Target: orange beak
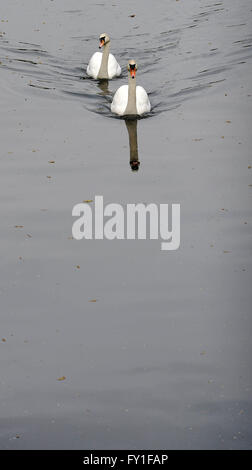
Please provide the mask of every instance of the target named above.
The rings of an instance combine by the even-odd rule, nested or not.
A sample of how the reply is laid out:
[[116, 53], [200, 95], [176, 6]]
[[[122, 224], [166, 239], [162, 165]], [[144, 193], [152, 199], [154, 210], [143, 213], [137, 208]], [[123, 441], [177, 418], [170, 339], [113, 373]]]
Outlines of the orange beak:
[[135, 78], [136, 70], [134, 69], [130, 69], [130, 74], [133, 79]]
[[105, 42], [104, 41], [102, 38], [100, 41], [99, 48], [102, 48], [103, 47]]

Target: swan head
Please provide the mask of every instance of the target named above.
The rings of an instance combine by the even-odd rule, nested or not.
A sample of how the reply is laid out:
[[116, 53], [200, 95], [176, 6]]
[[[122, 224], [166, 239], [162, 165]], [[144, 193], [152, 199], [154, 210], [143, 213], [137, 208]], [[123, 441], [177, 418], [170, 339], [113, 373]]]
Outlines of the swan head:
[[110, 38], [106, 33], [102, 33], [99, 38], [99, 47], [100, 49], [106, 44], [110, 42]]
[[136, 74], [137, 68], [137, 64], [135, 60], [129, 60], [128, 65], [128, 70], [130, 73], [131, 78], [134, 79]]

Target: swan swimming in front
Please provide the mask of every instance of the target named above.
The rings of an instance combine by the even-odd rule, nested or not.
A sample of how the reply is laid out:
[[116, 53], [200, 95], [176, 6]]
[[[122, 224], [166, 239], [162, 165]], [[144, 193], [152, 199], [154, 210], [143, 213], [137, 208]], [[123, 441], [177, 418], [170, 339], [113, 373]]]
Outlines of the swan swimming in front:
[[138, 115], [140, 116], [145, 113], [150, 112], [151, 106], [147, 93], [144, 88], [140, 86], [136, 86], [136, 79], [135, 79], [137, 68], [137, 64], [134, 60], [130, 60], [128, 64], [128, 85], [124, 85], [119, 88], [116, 92], [113, 99], [111, 106], [111, 110], [112, 112], [121, 116], [125, 115]]
[[99, 42], [100, 40], [99, 48], [104, 47], [103, 52], [95, 52], [92, 56], [87, 67], [87, 75], [88, 75], [95, 79], [111, 79], [121, 75], [121, 68], [115, 58], [113, 54], [109, 53], [110, 45], [110, 40], [109, 36], [105, 33], [100, 35]]

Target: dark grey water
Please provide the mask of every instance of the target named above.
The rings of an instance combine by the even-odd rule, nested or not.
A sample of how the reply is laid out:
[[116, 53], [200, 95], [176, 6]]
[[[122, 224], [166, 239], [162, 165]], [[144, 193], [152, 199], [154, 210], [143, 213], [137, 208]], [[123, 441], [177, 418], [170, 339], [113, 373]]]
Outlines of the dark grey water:
[[[75, 0], [5, 1], [1, 5], [0, 36], [1, 157], [0, 164], [1, 269], [0, 276], [1, 332], [0, 350], [0, 445], [2, 449], [61, 448], [101, 448], [236, 449], [251, 448], [251, 196], [252, 192], [251, 121], [252, 97], [252, 5], [250, 0], [217, 0], [99, 2]], [[96, 194], [104, 195], [104, 203], [115, 202], [124, 205], [131, 202], [181, 203], [181, 246], [177, 252], [161, 252], [159, 241], [76, 241], [71, 238], [72, 206], [80, 201], [93, 199]], [[131, 171], [128, 132], [124, 121], [113, 117], [109, 109], [114, 91], [127, 80], [126, 65], [129, 57], [138, 61], [137, 81], [148, 90], [153, 108], [150, 116], [137, 122], [139, 171]], [[123, 76], [105, 86], [86, 78], [85, 69], [91, 54], [97, 50], [97, 38], [105, 30], [112, 38], [111, 48], [123, 69]]]

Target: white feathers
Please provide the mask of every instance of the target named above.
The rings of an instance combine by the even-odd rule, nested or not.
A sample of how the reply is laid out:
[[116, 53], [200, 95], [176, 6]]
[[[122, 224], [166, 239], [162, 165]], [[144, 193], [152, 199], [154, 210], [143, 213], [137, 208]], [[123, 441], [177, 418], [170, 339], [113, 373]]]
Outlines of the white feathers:
[[[95, 52], [92, 56], [87, 67], [87, 74], [92, 77], [92, 78], [97, 79], [98, 75], [101, 65], [102, 57], [102, 53], [100, 52]], [[114, 56], [113, 54], [109, 54], [108, 61], [108, 78], [111, 79], [117, 76], [120, 76], [121, 72], [121, 68]]]
[[108, 67], [108, 71], [109, 79], [111, 79], [116, 76], [117, 77], [121, 75], [121, 68], [114, 56], [113, 54], [109, 54]]
[[[128, 102], [128, 85], [123, 85], [117, 90], [114, 96], [111, 106], [111, 111], [116, 114], [120, 115], [124, 115]], [[136, 90], [136, 104], [137, 114], [140, 115], [151, 111], [151, 105], [147, 93], [143, 87], [137, 85]]]
[[143, 87], [139, 86], [137, 86], [136, 89], [136, 103], [137, 111], [138, 115], [141, 115], [145, 113], [150, 112], [151, 108], [151, 106], [147, 93]]
[[121, 115], [123, 115], [126, 109], [128, 101], [128, 85], [124, 85], [117, 89], [117, 90], [114, 96], [111, 106], [111, 111], [116, 114]]
[[87, 74], [95, 79], [97, 78], [101, 64], [102, 58], [102, 53], [100, 52], [95, 52], [92, 56], [87, 67]]

